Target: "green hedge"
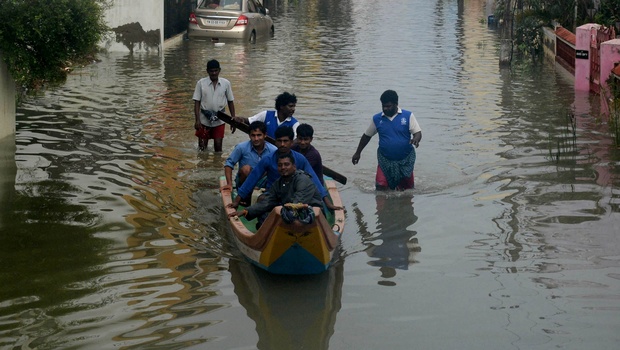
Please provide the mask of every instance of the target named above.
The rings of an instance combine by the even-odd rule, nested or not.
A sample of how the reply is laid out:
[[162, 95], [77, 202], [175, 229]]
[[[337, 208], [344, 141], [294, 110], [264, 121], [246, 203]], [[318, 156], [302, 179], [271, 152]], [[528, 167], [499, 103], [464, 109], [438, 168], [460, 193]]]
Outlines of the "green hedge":
[[72, 67], [83, 64], [94, 59], [98, 49], [98, 44], [108, 29], [104, 21], [104, 12], [108, 5], [108, 0], [0, 0], [0, 50], [11, 74], [19, 88], [26, 90], [39, 88], [46, 84], [58, 84], [64, 82], [68, 73]]

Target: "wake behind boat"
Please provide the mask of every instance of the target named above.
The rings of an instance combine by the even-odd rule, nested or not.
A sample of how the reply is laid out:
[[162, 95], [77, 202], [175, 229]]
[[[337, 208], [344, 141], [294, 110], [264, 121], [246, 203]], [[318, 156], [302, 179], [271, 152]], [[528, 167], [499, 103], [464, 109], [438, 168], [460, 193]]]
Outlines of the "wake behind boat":
[[[256, 230], [256, 219], [248, 221], [245, 217], [228, 217], [233, 233], [234, 240], [242, 253], [250, 262], [267, 271], [276, 274], [315, 274], [320, 273], [328, 269], [338, 249], [340, 238], [344, 228], [344, 209], [328, 212], [327, 218], [319, 208], [314, 208], [315, 219], [312, 223], [302, 226], [298, 226], [286, 223], [280, 215], [282, 206], [274, 208], [260, 228]], [[223, 175], [220, 179], [220, 190], [225, 211], [227, 215], [237, 210], [226, 207], [236, 198], [236, 191], [222, 188], [226, 185], [226, 180]], [[334, 181], [326, 178], [325, 185], [333, 204], [342, 208], [342, 202]], [[240, 205], [239, 210], [245, 209]]]

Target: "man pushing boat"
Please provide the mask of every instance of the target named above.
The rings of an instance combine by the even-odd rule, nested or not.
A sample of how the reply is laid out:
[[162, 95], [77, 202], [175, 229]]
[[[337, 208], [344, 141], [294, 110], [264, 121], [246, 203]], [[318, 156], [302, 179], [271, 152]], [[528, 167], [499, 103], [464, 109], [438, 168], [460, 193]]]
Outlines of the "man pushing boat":
[[275, 131], [281, 126], [291, 126], [294, 134], [293, 139], [295, 138], [296, 130], [300, 123], [293, 115], [296, 109], [297, 99], [296, 95], [288, 92], [284, 92], [275, 98], [275, 110], [266, 110], [248, 118], [238, 117], [232, 117], [236, 122], [249, 124], [255, 121], [261, 121], [265, 123], [267, 127], [267, 135], [275, 139]]

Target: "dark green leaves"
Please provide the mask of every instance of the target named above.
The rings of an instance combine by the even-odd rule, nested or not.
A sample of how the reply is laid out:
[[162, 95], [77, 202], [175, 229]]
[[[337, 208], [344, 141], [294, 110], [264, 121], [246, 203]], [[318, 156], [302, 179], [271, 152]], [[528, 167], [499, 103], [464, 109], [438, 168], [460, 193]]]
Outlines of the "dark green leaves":
[[107, 0], [0, 0], [0, 49], [11, 74], [21, 89], [35, 89], [45, 84], [58, 84], [64, 82], [67, 74], [73, 66], [83, 64], [93, 59], [98, 49], [98, 45], [107, 28], [104, 21], [104, 11]]

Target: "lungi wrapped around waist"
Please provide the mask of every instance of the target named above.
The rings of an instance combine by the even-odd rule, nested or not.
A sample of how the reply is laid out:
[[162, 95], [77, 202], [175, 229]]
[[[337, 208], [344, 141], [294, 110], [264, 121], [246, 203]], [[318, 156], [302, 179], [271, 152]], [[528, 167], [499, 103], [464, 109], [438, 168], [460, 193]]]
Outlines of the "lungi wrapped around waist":
[[389, 160], [382, 154], [380, 150], [377, 151], [378, 164], [386, 177], [389, 187], [393, 189], [397, 186], [402, 179], [411, 176], [413, 171], [416, 158], [415, 147], [406, 157], [400, 160]]

